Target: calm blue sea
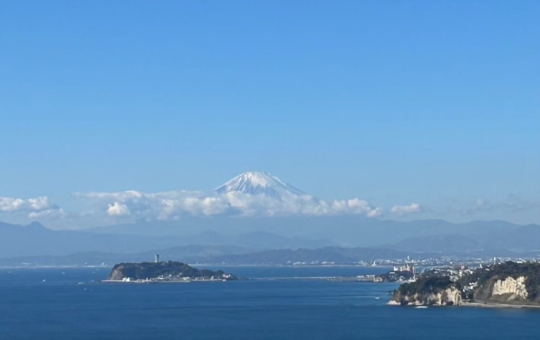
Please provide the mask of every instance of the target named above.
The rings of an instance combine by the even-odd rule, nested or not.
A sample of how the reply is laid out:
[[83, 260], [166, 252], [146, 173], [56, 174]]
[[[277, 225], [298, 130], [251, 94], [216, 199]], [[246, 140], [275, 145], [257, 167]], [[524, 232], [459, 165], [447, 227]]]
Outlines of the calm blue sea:
[[396, 284], [382, 284], [333, 282], [304, 279], [290, 280], [268, 280], [268, 278], [312, 277], [377, 273], [385, 270], [377, 268], [301, 268], [229, 267], [225, 270], [240, 276], [267, 279], [232, 282], [138, 285], [92, 283], [107, 277], [109, 269], [0, 269], [0, 340], [21, 339], [43, 340], [76, 339], [98, 340], [103, 339], [233, 339], [237, 340], [258, 339], [416, 339], [494, 339], [503, 338], [540, 339], [540, 311], [519, 309], [491, 309], [456, 307], [419, 309], [385, 306], [388, 299], [387, 292], [395, 288]]

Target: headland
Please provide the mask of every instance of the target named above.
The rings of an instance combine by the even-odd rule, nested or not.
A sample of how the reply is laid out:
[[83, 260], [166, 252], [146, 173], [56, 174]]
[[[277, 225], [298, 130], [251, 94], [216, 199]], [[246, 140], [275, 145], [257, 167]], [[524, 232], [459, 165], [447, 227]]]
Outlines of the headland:
[[540, 307], [540, 263], [534, 262], [506, 262], [500, 264], [485, 266], [472, 270], [463, 266], [446, 271], [436, 270], [430, 270], [421, 274], [416, 281], [403, 284], [393, 292], [391, 300], [388, 304], [406, 306], [463, 306], [486, 307], [512, 307], [516, 308], [535, 307]]

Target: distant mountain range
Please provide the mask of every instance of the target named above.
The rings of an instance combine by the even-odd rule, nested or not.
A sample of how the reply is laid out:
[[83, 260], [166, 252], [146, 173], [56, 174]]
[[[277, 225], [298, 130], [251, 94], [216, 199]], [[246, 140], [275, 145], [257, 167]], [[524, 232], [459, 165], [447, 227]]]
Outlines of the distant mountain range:
[[[357, 215], [339, 215], [337, 216], [290, 216], [246, 218], [186, 218], [177, 222], [143, 222], [117, 225], [92, 229], [92, 231], [102, 233], [150, 235], [174, 235], [178, 236], [195, 233], [199, 230], [215, 230], [225, 235], [251, 233], [255, 230], [280, 235], [291, 238], [298, 237], [323, 240], [328, 240], [327, 246], [331, 244], [350, 247], [366, 247], [399, 244], [405, 249], [409, 249], [407, 243], [418, 248], [429, 247], [428, 243], [437, 244], [437, 247], [446, 246], [459, 236], [464, 241], [468, 238], [469, 249], [473, 249], [474, 244], [484, 247], [519, 249], [540, 249], [540, 242], [532, 236], [536, 233], [540, 234], [540, 226], [536, 225], [523, 226], [503, 221], [475, 221], [457, 224], [441, 220], [396, 221], [375, 219]], [[449, 237], [443, 243], [442, 236]]]
[[256, 232], [232, 235], [224, 235], [214, 231], [206, 231], [198, 234], [179, 236], [165, 236], [153, 237], [145, 235], [105, 234], [79, 231], [51, 230], [36, 222], [25, 226], [9, 224], [0, 222], [0, 258], [7, 257], [48, 255], [64, 255], [83, 252], [134, 253], [166, 248], [191, 245], [206, 246], [234, 246], [254, 250], [288, 248], [294, 249], [299, 248], [314, 248], [328, 245], [333, 243], [329, 241], [297, 237], [283, 237], [275, 234], [264, 232]]
[[[174, 234], [179, 226], [172, 224], [163, 224], [153, 225], [152, 231], [162, 236], [127, 234], [126, 231], [136, 232], [139, 225], [129, 225], [95, 229], [102, 232], [50, 230], [38, 223], [32, 223], [25, 226], [0, 223], [0, 258], [11, 258], [31, 256], [61, 256], [82, 253], [99, 253], [127, 255], [128, 254], [140, 254], [145, 259], [149, 254], [166, 249], [177, 249], [179, 258], [183, 256], [192, 259], [200, 259], [215, 250], [214, 256], [221, 256], [232, 262], [237, 260], [226, 256], [252, 253], [264, 258], [262, 251], [287, 250], [298, 250], [295, 254], [306, 252], [310, 249], [326, 249], [327, 246], [378, 249], [400, 253], [458, 254], [481, 252], [485, 254], [505, 254], [515, 252], [527, 252], [540, 250], [540, 226], [534, 225], [522, 226], [500, 221], [478, 221], [461, 224], [457, 224], [436, 220], [429, 220], [410, 222], [384, 221], [372, 219], [347, 219], [348, 215], [333, 218], [308, 220], [273, 218], [260, 219], [256, 225], [238, 223], [229, 225], [209, 224], [220, 231], [211, 230], [187, 235]], [[311, 232], [307, 235], [295, 236], [299, 223], [310, 222]], [[226, 233], [232, 230], [253, 230], [245, 233]], [[260, 258], [252, 257], [250, 261], [257, 262]], [[264, 230], [261, 225], [274, 232]], [[252, 229], [263, 229], [258, 232]], [[204, 250], [206, 255], [199, 252]]]
[[474, 232], [463, 234], [449, 234], [431, 235], [408, 238], [390, 245], [391, 248], [406, 251], [443, 252], [458, 252], [478, 250], [485, 250], [490, 251], [503, 249], [515, 251], [535, 251], [540, 250], [540, 226], [536, 225], [527, 225], [516, 227], [505, 227], [491, 232], [478, 230]]

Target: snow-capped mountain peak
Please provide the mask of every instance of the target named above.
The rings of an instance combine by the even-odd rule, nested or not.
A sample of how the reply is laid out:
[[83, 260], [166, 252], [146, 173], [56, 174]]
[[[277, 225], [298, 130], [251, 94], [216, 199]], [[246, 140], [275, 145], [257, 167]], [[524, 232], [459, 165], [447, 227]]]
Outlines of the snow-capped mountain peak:
[[280, 198], [291, 195], [298, 196], [306, 195], [305, 193], [291, 185], [284, 182], [277, 177], [265, 172], [244, 172], [215, 189], [216, 193], [240, 192], [253, 195], [263, 194], [271, 197]]

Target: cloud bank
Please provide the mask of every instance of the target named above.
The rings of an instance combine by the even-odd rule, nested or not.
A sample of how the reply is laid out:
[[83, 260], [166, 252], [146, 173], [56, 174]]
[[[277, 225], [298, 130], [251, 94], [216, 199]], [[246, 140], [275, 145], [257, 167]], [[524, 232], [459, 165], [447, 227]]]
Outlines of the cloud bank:
[[194, 191], [176, 191], [153, 193], [145, 193], [137, 191], [127, 191], [123, 192], [101, 192], [79, 193], [75, 196], [83, 200], [95, 211], [113, 217], [124, 218], [168, 220], [176, 220], [185, 215], [195, 216], [254, 216], [318, 215], [357, 214], [372, 217], [382, 216], [383, 208], [371, 206], [367, 201], [356, 198], [347, 200], [323, 201], [308, 195], [292, 195], [276, 198], [261, 194], [254, 195], [241, 192], [209, 193]]
[[505, 211], [506, 212], [518, 212], [532, 210], [540, 208], [540, 202], [531, 198], [526, 198], [515, 194], [511, 194], [500, 200], [494, 201], [484, 198], [479, 198], [465, 205], [450, 208], [450, 212], [457, 212], [464, 215], [473, 215], [481, 213], [488, 213]]
[[0, 197], [0, 213], [20, 215], [26, 215], [29, 219], [50, 218], [55, 218], [62, 217], [65, 213], [59, 206], [51, 202], [49, 198], [45, 196], [27, 199], [7, 197]]
[[[70, 228], [76, 228], [130, 222], [141, 220], [152, 221], [176, 221], [188, 216], [197, 217], [212, 217], [227, 216], [250, 217], [295, 216], [322, 216], [357, 215], [369, 218], [386, 217], [402, 218], [422, 213], [432, 213], [434, 209], [417, 203], [405, 205], [395, 205], [387, 209], [375, 206], [367, 201], [357, 198], [342, 200], [325, 201], [307, 194], [283, 194], [279, 196], [264, 194], [253, 194], [237, 191], [224, 192], [176, 191], [149, 193], [131, 190], [118, 192], [91, 192], [74, 194], [75, 201], [82, 204], [81, 209], [68, 213], [46, 196], [31, 198], [0, 197], [0, 220], [22, 222], [30, 220], [59, 223]], [[539, 209], [540, 205], [537, 201], [510, 194], [504, 200], [492, 201], [480, 199], [469, 202], [469, 204], [448, 208], [450, 212], [471, 215], [500, 212], [505, 211], [516, 212]]]
[[391, 212], [396, 215], [401, 217], [406, 216], [410, 214], [422, 212], [424, 210], [423, 209], [420, 205], [416, 203], [413, 203], [409, 205], [397, 205], [392, 207]]

